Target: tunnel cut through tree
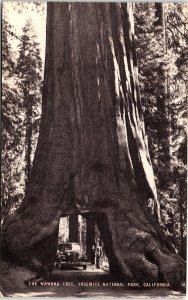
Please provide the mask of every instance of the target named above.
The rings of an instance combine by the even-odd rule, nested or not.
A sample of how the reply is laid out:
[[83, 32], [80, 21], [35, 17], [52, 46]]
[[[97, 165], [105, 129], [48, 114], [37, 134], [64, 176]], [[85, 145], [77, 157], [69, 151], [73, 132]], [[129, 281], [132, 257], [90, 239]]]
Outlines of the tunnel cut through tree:
[[[101, 266], [103, 265], [108, 266], [108, 260], [106, 256], [105, 249], [107, 245], [105, 242], [105, 248], [103, 241], [99, 228], [97, 225], [97, 219], [104, 218], [104, 215], [99, 213], [86, 213], [82, 215], [72, 214], [74, 215], [65, 215], [61, 216], [59, 224], [58, 235], [58, 244], [56, 250], [59, 250], [59, 246], [66, 243], [75, 243], [80, 245], [81, 254], [88, 263], [89, 266], [93, 261], [93, 251], [95, 252], [97, 243], [101, 248], [101, 256], [100, 260]], [[56, 252], [56, 259], [58, 261], [57, 251]], [[58, 265], [56, 260], [55, 265]]]
[[[10, 216], [3, 224], [3, 243], [5, 252], [18, 263], [22, 263], [36, 270], [53, 268], [57, 239], [59, 220], [62, 214], [102, 213], [104, 217], [96, 219], [103, 239], [111, 270], [119, 270], [127, 281], [154, 282], [162, 280], [178, 286], [184, 277], [184, 263], [176, 254], [173, 247], [166, 237], [159, 224], [160, 220], [159, 208], [151, 163], [148, 151], [147, 139], [145, 134], [142, 105], [140, 100], [136, 57], [134, 43], [134, 23], [132, 11], [132, 3], [49, 3], [47, 15], [47, 37], [42, 114], [39, 138], [29, 185], [25, 200], [14, 216]], [[153, 204], [148, 211], [148, 203]]]

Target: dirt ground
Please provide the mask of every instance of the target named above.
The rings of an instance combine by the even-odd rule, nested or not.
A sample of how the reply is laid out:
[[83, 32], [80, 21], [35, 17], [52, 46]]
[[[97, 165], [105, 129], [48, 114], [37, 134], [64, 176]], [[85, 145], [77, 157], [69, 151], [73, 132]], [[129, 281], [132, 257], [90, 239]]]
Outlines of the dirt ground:
[[60, 270], [56, 268], [52, 273], [52, 277], [50, 281], [38, 280], [40, 281], [29, 281], [26, 285], [23, 281], [28, 280], [33, 277], [33, 273], [23, 268], [17, 266], [13, 266], [1, 261], [0, 278], [0, 289], [2, 297], [78, 297], [82, 298], [89, 297], [104, 297], [111, 298], [115, 297], [117, 298], [121, 297], [126, 298], [156, 298], [160, 297], [174, 298], [185, 297], [184, 293], [178, 291], [174, 291], [168, 288], [153, 288], [149, 287], [145, 288], [141, 287], [137, 288], [124, 286], [121, 286], [122, 283], [120, 279], [115, 276], [113, 276], [106, 271], [102, 270], [83, 270], [79, 269], [71, 270]]

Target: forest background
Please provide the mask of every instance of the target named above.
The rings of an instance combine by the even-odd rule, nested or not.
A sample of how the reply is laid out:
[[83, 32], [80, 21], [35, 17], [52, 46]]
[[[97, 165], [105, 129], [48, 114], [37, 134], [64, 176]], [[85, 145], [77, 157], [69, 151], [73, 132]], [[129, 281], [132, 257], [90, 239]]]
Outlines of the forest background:
[[[150, 153], [154, 171], [158, 194], [160, 202], [162, 219], [166, 232], [171, 238], [179, 254], [184, 258], [186, 253], [186, 187], [187, 143], [186, 128], [187, 114], [186, 110], [187, 100], [187, 87], [188, 79], [187, 74], [188, 34], [187, 3], [135, 3], [134, 10], [136, 45], [142, 101], [144, 108], [145, 125]], [[1, 185], [2, 223], [6, 216], [14, 212], [22, 203], [29, 180], [40, 127], [44, 62], [46, 4], [37, 2], [33, 3], [19, 2], [5, 2], [3, 8], [2, 47], [2, 137], [1, 172], [2, 176]]]

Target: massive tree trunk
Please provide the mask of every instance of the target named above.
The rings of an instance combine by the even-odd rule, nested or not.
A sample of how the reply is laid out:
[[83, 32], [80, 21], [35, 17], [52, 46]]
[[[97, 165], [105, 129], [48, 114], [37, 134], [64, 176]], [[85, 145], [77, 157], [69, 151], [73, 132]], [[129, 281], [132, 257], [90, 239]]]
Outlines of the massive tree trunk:
[[[140, 281], [158, 281], [162, 279], [171, 283], [180, 283], [183, 271], [183, 263], [175, 253], [170, 243], [166, 239], [159, 225], [160, 219], [156, 191], [144, 127], [144, 122], [137, 75], [137, 66], [134, 45], [134, 29], [131, 3], [48, 3], [46, 56], [43, 101], [42, 117], [39, 138], [28, 190], [24, 202], [15, 215], [10, 217], [5, 221], [3, 229], [3, 243], [5, 251], [18, 263], [23, 263], [35, 269], [52, 267], [55, 252], [58, 223], [61, 215], [75, 213], [95, 216], [105, 245], [111, 268], [121, 271], [125, 280]], [[153, 209], [147, 209], [149, 203], [153, 203]], [[155, 216], [150, 216], [152, 210]]]

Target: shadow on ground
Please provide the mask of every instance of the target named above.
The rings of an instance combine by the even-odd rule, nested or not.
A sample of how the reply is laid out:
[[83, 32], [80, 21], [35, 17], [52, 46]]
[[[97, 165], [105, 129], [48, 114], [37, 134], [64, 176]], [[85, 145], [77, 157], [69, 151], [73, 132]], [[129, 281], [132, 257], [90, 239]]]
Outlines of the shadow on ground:
[[129, 288], [126, 286], [121, 286], [123, 283], [120, 277], [121, 276], [109, 274], [109, 272], [102, 270], [81, 270], [77, 269], [73, 270], [63, 270], [55, 269], [53, 273], [50, 281], [35, 281], [27, 284], [29, 285], [21, 289], [7, 292], [5, 296], [14, 297], [78, 297], [82, 298], [89, 297], [102, 297], [111, 298], [115, 297], [134, 298], [145, 298], [143, 299], [154, 297], [154, 298], [161, 297], [165, 297], [178, 298], [186, 295], [177, 291], [173, 291], [168, 288], [133, 288]]

